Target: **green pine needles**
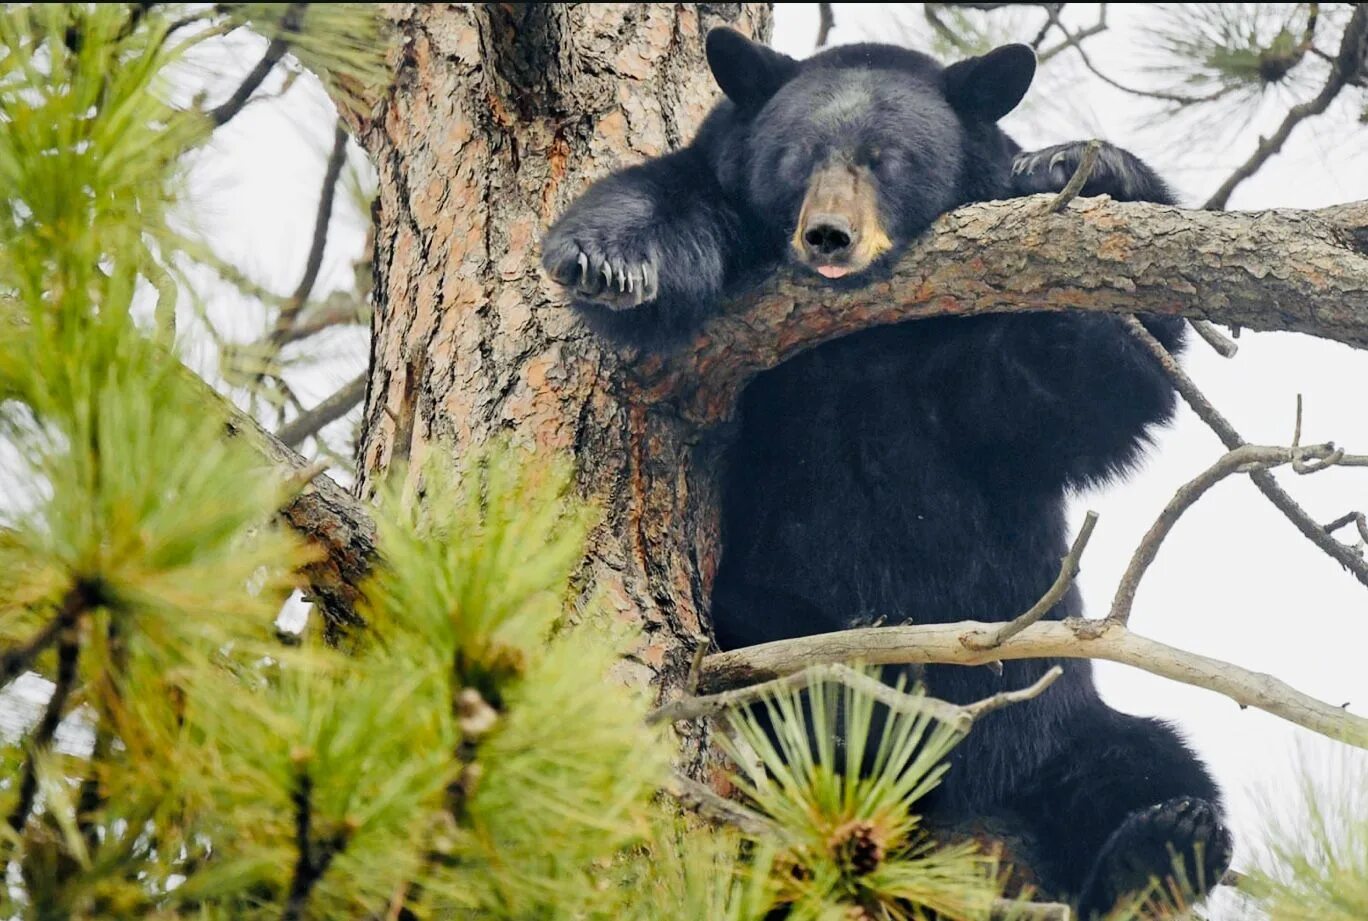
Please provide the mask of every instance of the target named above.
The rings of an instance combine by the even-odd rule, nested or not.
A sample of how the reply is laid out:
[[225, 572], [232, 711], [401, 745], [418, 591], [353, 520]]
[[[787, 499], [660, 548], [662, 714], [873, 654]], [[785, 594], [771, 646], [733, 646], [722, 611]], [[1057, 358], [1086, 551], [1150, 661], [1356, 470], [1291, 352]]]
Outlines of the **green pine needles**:
[[[495, 444], [457, 466], [437, 455], [383, 492], [376, 511], [381, 559], [358, 605], [366, 624], [337, 648], [323, 643], [319, 623], [284, 638], [275, 621], [314, 552], [277, 523], [277, 511], [302, 484], [279, 482], [263, 460], [224, 433], [225, 417], [178, 360], [173, 322], [182, 268], [205, 248], [185, 233], [184, 163], [230, 112], [172, 102], [171, 79], [195, 47], [246, 24], [324, 80], [343, 105], [362, 108], [386, 73], [380, 14], [369, 4], [13, 4], [0, 11], [0, 550], [0, 705], [17, 714], [24, 687], [42, 686], [34, 715], [0, 746], [0, 850], [7, 868], [0, 917], [32, 919], [462, 919], [500, 921], [852, 919], [989, 921], [1025, 910], [1001, 898], [1003, 867], [970, 843], [936, 845], [919, 822], [919, 801], [938, 781], [965, 726], [940, 724], [913, 706], [870, 733], [876, 702], [860, 689], [818, 680], [726, 714], [739, 806], [760, 821], [747, 831], [701, 819], [673, 799], [674, 738], [648, 716], [655, 700], [617, 675], [636, 637], [610, 623], [581, 567], [596, 513], [576, 496], [569, 462]], [[1334, 841], [1299, 863], [1291, 850], [1263, 883], [1276, 918], [1365, 918], [1362, 803], [1352, 799]]]

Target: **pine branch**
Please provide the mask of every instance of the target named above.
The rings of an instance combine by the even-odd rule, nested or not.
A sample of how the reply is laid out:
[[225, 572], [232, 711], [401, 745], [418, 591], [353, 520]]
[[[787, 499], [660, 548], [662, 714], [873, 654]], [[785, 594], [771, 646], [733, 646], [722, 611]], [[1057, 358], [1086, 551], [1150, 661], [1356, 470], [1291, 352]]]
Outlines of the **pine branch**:
[[1368, 4], [1354, 4], [1354, 12], [1343, 34], [1339, 50], [1332, 63], [1330, 75], [1320, 92], [1312, 99], [1292, 107], [1278, 128], [1272, 135], [1262, 139], [1249, 159], [1238, 167], [1204, 203], [1203, 209], [1224, 209], [1232, 193], [1241, 183], [1252, 176], [1271, 158], [1279, 152], [1293, 131], [1301, 122], [1325, 112], [1345, 87], [1354, 83], [1363, 76], [1364, 70], [1368, 65]]
[[64, 627], [58, 645], [58, 664], [54, 688], [41, 719], [28, 743], [29, 751], [24, 762], [19, 788], [19, 798], [7, 820], [11, 830], [17, 834], [22, 832], [32, 811], [37, 790], [37, 757], [50, 746], [65, 713], [66, 705], [75, 686], [80, 649], [78, 627], [74, 621]]
[[98, 603], [90, 587], [83, 584], [76, 585], [66, 593], [56, 615], [47, 623], [27, 642], [19, 646], [4, 650], [0, 655], [0, 687], [7, 685], [17, 677], [27, 671], [38, 656], [56, 641], [63, 631], [74, 625], [83, 614]]

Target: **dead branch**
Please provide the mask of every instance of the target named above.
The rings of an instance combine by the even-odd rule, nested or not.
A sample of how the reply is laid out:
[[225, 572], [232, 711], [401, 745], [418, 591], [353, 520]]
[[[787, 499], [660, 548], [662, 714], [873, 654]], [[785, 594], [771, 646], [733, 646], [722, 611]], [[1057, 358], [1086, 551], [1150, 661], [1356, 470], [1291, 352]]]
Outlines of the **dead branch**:
[[308, 3], [294, 3], [289, 6], [281, 21], [278, 34], [270, 40], [263, 56], [227, 101], [206, 113], [215, 127], [221, 127], [238, 114], [289, 49], [288, 34], [299, 31]]
[[966, 639], [999, 626], [972, 621], [856, 629], [782, 641], [710, 655], [705, 659], [699, 687], [709, 694], [782, 677], [814, 665], [847, 662], [881, 665], [951, 664], [976, 666], [999, 660], [1042, 658], [1090, 658], [1118, 662], [1176, 681], [1220, 693], [1244, 707], [1254, 707], [1321, 734], [1356, 746], [1368, 748], [1368, 719], [1310, 697], [1271, 676], [1163, 644], [1130, 631], [1125, 625], [1080, 619], [1038, 622], [990, 650], [975, 649]]
[[834, 26], [834, 18], [833, 5], [829, 2], [818, 3], [819, 23], [818, 32], [814, 48], [821, 49], [826, 46], [831, 31]]
[[314, 288], [322, 263], [338, 184], [345, 160], [349, 133], [340, 120], [335, 126], [333, 144], [328, 158], [316, 213], [312, 240], [303, 275], [295, 291], [282, 307], [277, 317], [271, 340], [277, 347], [283, 344]]
[[1180, 487], [1138, 545], [1119, 583], [1107, 620], [1114, 623], [1127, 624], [1139, 583], [1157, 555], [1159, 548], [1181, 515], [1211, 488], [1231, 474], [1265, 471], [1278, 466], [1297, 462], [1299, 458], [1315, 457], [1333, 463], [1337, 451], [1332, 444], [1286, 447], [1262, 446], [1245, 444], [1233, 449], [1197, 477]]
[[707, 786], [676, 772], [665, 782], [665, 791], [685, 805], [694, 809], [701, 815], [717, 823], [732, 826], [749, 835], [774, 840], [783, 840], [783, 832], [773, 821], [757, 812], [718, 794]]
[[927, 716], [964, 732], [970, 729], [974, 720], [984, 714], [1042, 694], [1063, 672], [1056, 666], [1030, 687], [1015, 691], [1003, 692], [972, 704], [961, 706], [921, 694], [903, 692], [845, 664], [831, 663], [817, 665], [771, 680], [702, 697], [684, 697], [653, 710], [647, 717], [648, 724], [669, 723], [712, 716], [762, 699], [823, 682], [836, 683], [865, 694], [895, 712]]
[[1080, 560], [1097, 522], [1098, 515], [1091, 510], [1086, 514], [1084, 522], [1070, 549], [1062, 559], [1060, 572], [1050, 589], [1028, 610], [1012, 620], [1002, 624], [985, 636], [968, 637], [967, 641], [976, 648], [985, 649], [994, 648], [1032, 624], [1038, 621], [1052, 610], [1066, 594], [1080, 570]]
[[1368, 348], [1368, 201], [1319, 210], [1233, 213], [1184, 210], [1151, 204], [1113, 202], [1105, 198], [1076, 199], [1062, 214], [1041, 214], [1044, 197], [971, 205], [945, 216], [907, 252], [887, 276], [856, 290], [836, 291], [817, 278], [786, 271], [739, 299], [732, 309], [708, 322], [691, 342], [666, 355], [641, 355], [629, 362], [643, 403], [671, 403], [687, 418], [705, 425], [730, 418], [741, 390], [753, 376], [823, 342], [875, 326], [934, 316], [1033, 311], [1081, 310], [1194, 317], [1254, 329], [1302, 332]]
[[344, 415], [361, 402], [364, 397], [368, 376], [363, 373], [345, 385], [311, 409], [301, 414], [279, 429], [276, 436], [283, 444], [291, 448], [296, 448], [305, 440]]
[[[1250, 472], [1250, 478], [1264, 495], [1314, 544], [1338, 562], [1368, 588], [1368, 562], [1352, 548], [1341, 543], [1316, 522], [1279, 484], [1267, 469], [1255, 469]], [[1247, 444], [1231, 424], [1201, 392], [1159, 341], [1135, 317], [1127, 317], [1124, 322], [1131, 334], [1147, 348], [1169, 377], [1182, 398], [1215, 433], [1229, 451], [1233, 451]], [[1336, 458], [1338, 465], [1361, 466], [1368, 462], [1368, 458], [1357, 455], [1347, 455]]]

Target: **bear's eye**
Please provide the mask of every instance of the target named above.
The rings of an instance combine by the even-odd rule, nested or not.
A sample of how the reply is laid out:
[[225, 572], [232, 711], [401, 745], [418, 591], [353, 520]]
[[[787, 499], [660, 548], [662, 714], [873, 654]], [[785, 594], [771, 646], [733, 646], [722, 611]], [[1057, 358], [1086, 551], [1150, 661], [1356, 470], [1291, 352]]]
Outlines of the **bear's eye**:
[[883, 159], [884, 153], [881, 148], [876, 147], [868, 150], [866, 157], [869, 166], [874, 167], [878, 167]]

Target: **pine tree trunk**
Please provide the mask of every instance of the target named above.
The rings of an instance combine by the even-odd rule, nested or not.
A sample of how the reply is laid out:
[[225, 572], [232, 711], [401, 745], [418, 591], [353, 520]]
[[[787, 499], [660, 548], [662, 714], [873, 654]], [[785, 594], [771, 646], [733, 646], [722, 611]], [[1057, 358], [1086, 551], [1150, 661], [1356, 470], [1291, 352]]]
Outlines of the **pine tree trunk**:
[[[623, 356], [604, 346], [577, 322], [539, 269], [538, 240], [543, 230], [587, 184], [610, 170], [685, 144], [717, 96], [702, 53], [707, 29], [724, 24], [767, 38], [769, 4], [409, 4], [392, 11], [402, 38], [402, 59], [394, 88], [360, 136], [378, 168], [375, 309], [369, 386], [359, 453], [360, 494], [369, 497], [389, 470], [410, 469], [431, 450], [464, 454], [505, 433], [516, 443], [574, 454], [580, 490], [603, 510], [584, 568], [585, 583], [607, 600], [617, 617], [640, 626], [643, 636], [622, 677], [665, 692], [686, 676], [694, 647], [707, 641], [706, 606], [719, 549], [717, 504], [719, 436], [651, 405]], [[704, 739], [686, 739], [685, 759], [699, 767]]]

